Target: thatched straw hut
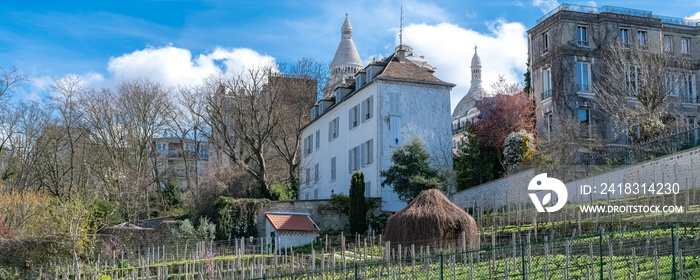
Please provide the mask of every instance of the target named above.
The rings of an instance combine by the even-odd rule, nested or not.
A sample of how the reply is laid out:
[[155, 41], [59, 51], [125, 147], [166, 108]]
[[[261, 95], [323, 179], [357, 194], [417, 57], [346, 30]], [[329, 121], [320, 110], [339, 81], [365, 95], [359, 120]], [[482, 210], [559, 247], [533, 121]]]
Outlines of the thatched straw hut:
[[455, 248], [462, 248], [462, 232], [466, 232], [466, 241], [468, 249], [476, 249], [478, 242], [476, 221], [468, 214], [450, 201], [440, 190], [432, 189], [423, 191], [416, 197], [403, 209], [390, 216], [385, 231], [386, 240], [391, 242], [392, 247], [396, 245], [409, 246], [413, 243], [417, 246], [424, 245], [443, 247], [451, 246]]

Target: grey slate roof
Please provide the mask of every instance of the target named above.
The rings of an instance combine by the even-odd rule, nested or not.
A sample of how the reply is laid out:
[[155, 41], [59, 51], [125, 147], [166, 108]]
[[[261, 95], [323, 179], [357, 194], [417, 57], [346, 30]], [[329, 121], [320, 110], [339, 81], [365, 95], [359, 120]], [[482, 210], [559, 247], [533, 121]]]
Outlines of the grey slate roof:
[[448, 83], [443, 81], [436, 77], [426, 69], [415, 64], [406, 58], [402, 59], [398, 59], [398, 53], [396, 52], [384, 60], [389, 62], [388, 63], [382, 72], [377, 78], [397, 79], [415, 81], [444, 84], [451, 85]]

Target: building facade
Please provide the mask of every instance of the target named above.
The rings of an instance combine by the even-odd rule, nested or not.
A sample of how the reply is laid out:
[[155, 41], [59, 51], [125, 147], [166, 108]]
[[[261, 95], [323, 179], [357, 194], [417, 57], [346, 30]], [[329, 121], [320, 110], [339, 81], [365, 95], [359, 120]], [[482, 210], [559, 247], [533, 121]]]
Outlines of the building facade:
[[[331, 65], [331, 80], [337, 82], [326, 87], [327, 94], [312, 107], [312, 121], [302, 129], [302, 154], [300, 199], [327, 199], [333, 194], [349, 194], [351, 176], [355, 172], [363, 172], [365, 180], [365, 196], [381, 198], [383, 210], [396, 211], [407, 205], [400, 201], [390, 186], [382, 187], [380, 172], [392, 166], [391, 155], [395, 149], [415, 138], [421, 140], [432, 159], [435, 167], [451, 168], [450, 92], [454, 84], [447, 83], [433, 76], [434, 68], [428, 64], [419, 62], [422, 58], [406, 50], [406, 46], [399, 46], [395, 53], [384, 59], [371, 62], [368, 66], [352, 70], [357, 72], [351, 76], [344, 71], [336, 72]], [[354, 59], [354, 55], [344, 57], [336, 55], [334, 59], [340, 66]], [[342, 30], [344, 40], [349, 22], [347, 18]], [[420, 63], [413, 62], [410, 57]]]
[[[597, 138], [601, 139], [607, 149], [630, 145], [633, 140], [634, 129], [629, 133], [622, 133], [614, 127], [614, 123], [600, 109], [600, 105], [596, 104], [594, 85], [597, 81], [601, 81], [602, 69], [605, 64], [610, 63], [610, 58], [601, 55], [602, 50], [614, 46], [632, 50], [647, 51], [662, 50], [674, 59], [688, 61], [692, 68], [684, 72], [685, 77], [675, 84], [669, 86], [670, 101], [681, 105], [679, 110], [678, 127], [697, 125], [698, 106], [696, 74], [699, 68], [697, 63], [700, 56], [700, 50], [697, 43], [700, 35], [700, 27], [697, 21], [655, 15], [649, 11], [612, 7], [591, 7], [563, 4], [538, 20], [537, 25], [528, 31], [528, 49], [530, 60], [531, 84], [536, 98], [538, 131], [541, 138], [549, 139], [566, 119], [579, 123], [581, 131], [579, 137], [583, 140]], [[643, 82], [635, 70], [630, 70], [626, 80], [628, 87], [636, 89]], [[636, 102], [633, 94], [627, 101]]]
[[161, 182], [168, 182], [182, 188], [186, 188], [188, 185], [194, 186], [205, 170], [209, 157], [209, 151], [208, 142], [204, 141], [197, 141], [190, 139], [181, 139], [178, 137], [160, 137], [153, 139], [153, 143], [156, 148], [155, 159], [158, 173], [157, 176]]

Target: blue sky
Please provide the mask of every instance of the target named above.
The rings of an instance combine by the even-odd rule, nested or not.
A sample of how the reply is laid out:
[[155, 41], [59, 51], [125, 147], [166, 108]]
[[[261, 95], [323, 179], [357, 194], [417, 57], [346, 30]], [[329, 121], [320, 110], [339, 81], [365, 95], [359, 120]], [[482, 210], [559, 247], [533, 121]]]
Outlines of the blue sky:
[[[473, 46], [477, 43], [484, 67], [484, 85], [490, 85], [501, 73], [510, 81], [521, 80], [526, 60], [526, 33], [545, 12], [559, 4], [553, 0], [479, 1], [362, 0], [358, 1], [234, 1], [206, 0], [202, 1], [3, 1], [0, 5], [0, 66], [5, 68], [16, 67], [28, 75], [33, 81], [15, 92], [15, 99], [30, 99], [44, 97], [52, 80], [76, 73], [95, 86], [111, 86], [120, 80], [138, 76], [149, 76], [172, 84], [197, 82], [198, 77], [220, 70], [226, 73], [238, 67], [247, 67], [262, 63], [288, 63], [307, 56], [326, 63], [331, 60], [340, 38], [340, 29], [345, 13], [349, 13], [354, 30], [354, 40], [363, 61], [391, 54], [395, 46], [400, 14], [399, 7], [404, 4], [405, 41], [437, 68], [436, 76], [458, 85], [453, 91], [453, 107], [469, 86], [468, 64], [473, 54]], [[649, 10], [656, 14], [678, 17], [690, 17], [700, 10], [700, 1], [572, 1], [568, 3], [600, 6], [609, 5]]]

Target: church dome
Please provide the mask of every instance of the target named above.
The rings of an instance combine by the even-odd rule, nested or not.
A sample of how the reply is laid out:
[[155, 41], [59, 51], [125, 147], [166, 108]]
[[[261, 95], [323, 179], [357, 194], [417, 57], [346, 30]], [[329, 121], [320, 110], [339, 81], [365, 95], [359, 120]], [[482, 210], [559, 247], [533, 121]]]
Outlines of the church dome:
[[481, 67], [482, 69], [481, 61], [477, 53], [477, 48], [475, 45], [475, 52], [472, 59], [471, 64], [471, 72], [472, 76], [470, 88], [465, 96], [461, 98], [459, 102], [455, 108], [452, 115], [453, 119], [462, 117], [467, 115], [472, 109], [476, 108], [477, 104], [481, 97], [485, 92], [482, 86], [481, 73]]

